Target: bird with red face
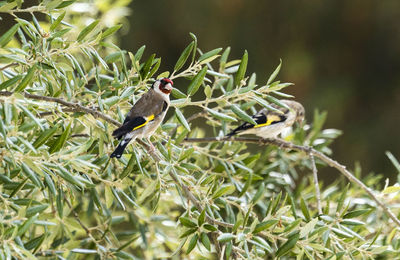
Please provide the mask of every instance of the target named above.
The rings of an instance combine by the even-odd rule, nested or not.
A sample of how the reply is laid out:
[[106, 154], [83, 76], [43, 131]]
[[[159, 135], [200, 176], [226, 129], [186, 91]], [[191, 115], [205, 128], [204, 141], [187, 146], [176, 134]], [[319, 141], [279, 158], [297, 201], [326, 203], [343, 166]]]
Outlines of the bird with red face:
[[170, 103], [169, 96], [173, 88], [173, 81], [167, 78], [161, 78], [153, 83], [152, 87], [137, 101], [127, 115], [122, 126], [113, 131], [112, 135], [119, 140], [121, 140], [118, 146], [110, 156], [112, 158], [120, 158], [129, 142], [138, 138], [145, 138], [149, 141], [152, 151], [156, 150], [149, 139], [156, 130], [163, 120], [169, 107]]

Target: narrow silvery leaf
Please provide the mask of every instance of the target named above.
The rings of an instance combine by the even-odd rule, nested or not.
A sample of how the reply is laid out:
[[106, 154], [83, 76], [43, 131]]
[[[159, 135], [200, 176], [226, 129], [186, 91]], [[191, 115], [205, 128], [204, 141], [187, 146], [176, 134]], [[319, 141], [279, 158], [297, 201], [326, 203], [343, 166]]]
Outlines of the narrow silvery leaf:
[[280, 64], [278, 66], [274, 71], [269, 78], [267, 82], [267, 86], [268, 85], [275, 79], [279, 72], [281, 68], [282, 60], [280, 60]]
[[232, 112], [233, 112], [243, 120], [251, 124], [256, 125], [257, 125], [256, 121], [251, 117], [248, 115], [236, 105], [234, 104], [232, 104], [231, 107]]
[[79, 34], [77, 38], [77, 41], [81, 41], [96, 27], [100, 20], [96, 20], [94, 21], [82, 30]]
[[200, 71], [193, 79], [188, 87], [188, 89], [187, 94], [190, 95], [190, 96], [195, 94], [199, 88], [203, 81], [207, 71], [207, 67], [205, 65]]
[[174, 71], [177, 71], [182, 68], [185, 63], [190, 55], [192, 51], [195, 44], [193, 40], [184, 50], [178, 59], [174, 67]]
[[181, 111], [177, 108], [175, 109], [175, 113], [180, 123], [189, 131], [190, 131], [190, 127], [184, 116]]
[[237, 72], [235, 78], [235, 86], [239, 86], [241, 81], [242, 81], [245, 75], [247, 67], [248, 59], [248, 54], [246, 50], [244, 54], [245, 55], [243, 55]]

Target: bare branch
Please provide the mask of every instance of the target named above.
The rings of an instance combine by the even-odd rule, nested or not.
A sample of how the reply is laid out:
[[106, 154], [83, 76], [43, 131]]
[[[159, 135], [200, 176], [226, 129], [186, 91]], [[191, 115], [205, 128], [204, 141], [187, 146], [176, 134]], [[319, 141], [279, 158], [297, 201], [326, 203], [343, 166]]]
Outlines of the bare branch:
[[[88, 108], [77, 103], [65, 101], [64, 99], [52, 97], [36, 95], [27, 93], [28, 92], [23, 92], [25, 93], [20, 93], [22, 94], [27, 98], [37, 100], [52, 102], [58, 103], [67, 107], [72, 108], [69, 112], [82, 112], [86, 113], [91, 114], [95, 117], [101, 118], [102, 119], [116, 126], [121, 126], [121, 123], [106, 115], [96, 110]], [[15, 92], [5, 91], [0, 91], [0, 96], [12, 96]]]
[[310, 147], [297, 145], [280, 139], [265, 139], [257, 138], [235, 137], [210, 137], [206, 138], [189, 138], [184, 140], [184, 142], [189, 143], [202, 143], [221, 142], [230, 141], [252, 143], [263, 145], [274, 145], [284, 149], [301, 151], [314, 156], [320, 159], [330, 166], [336, 169], [352, 182], [362, 188], [377, 204], [386, 214], [390, 218], [394, 221], [396, 225], [400, 227], [400, 221], [386, 205], [382, 201], [378, 199], [370, 188], [366, 186], [363, 182], [358, 179], [350, 172], [346, 168], [346, 166], [340, 164], [336, 161], [332, 159], [324, 154]]
[[13, 66], [17, 66], [19, 64], [17, 63], [11, 63], [5, 66], [0, 68], [0, 71], [2, 71], [8, 68]]

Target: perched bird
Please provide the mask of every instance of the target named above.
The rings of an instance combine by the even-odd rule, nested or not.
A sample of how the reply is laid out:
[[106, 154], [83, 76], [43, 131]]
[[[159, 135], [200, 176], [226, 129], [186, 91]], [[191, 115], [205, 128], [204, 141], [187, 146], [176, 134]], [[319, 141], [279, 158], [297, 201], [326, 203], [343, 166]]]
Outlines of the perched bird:
[[163, 78], [154, 82], [152, 86], [134, 105], [127, 115], [121, 127], [113, 131], [112, 136], [122, 141], [110, 156], [111, 158], [115, 157], [120, 158], [122, 155], [125, 148], [132, 139], [141, 138], [145, 138], [149, 141], [152, 151], [156, 150], [149, 139], [163, 120], [170, 104], [169, 96], [173, 88], [173, 81], [167, 78]]
[[247, 122], [242, 124], [227, 135], [228, 136], [248, 134], [254, 134], [263, 138], [274, 138], [282, 132], [286, 128], [292, 126], [296, 122], [300, 123], [304, 120], [304, 116], [305, 112], [304, 107], [299, 103], [295, 101], [289, 100], [280, 100], [283, 104], [287, 105], [290, 109], [285, 108], [274, 104], [272, 106], [282, 112], [270, 110], [265, 108], [261, 110], [256, 114], [252, 116], [257, 124], [255, 125]]

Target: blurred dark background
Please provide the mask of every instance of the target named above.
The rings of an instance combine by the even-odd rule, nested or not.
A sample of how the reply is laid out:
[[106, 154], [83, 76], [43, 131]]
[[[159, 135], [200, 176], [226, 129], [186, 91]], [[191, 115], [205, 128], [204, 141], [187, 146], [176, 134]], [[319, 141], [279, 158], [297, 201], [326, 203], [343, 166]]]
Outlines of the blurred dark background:
[[[220, 47], [232, 46], [230, 59], [236, 59], [241, 57], [246, 48], [249, 54], [248, 74], [256, 71], [258, 84], [265, 83], [282, 58], [284, 64], [278, 77], [282, 82], [294, 82], [295, 86], [285, 88], [285, 92], [294, 95], [306, 107], [308, 122], [311, 122], [314, 109], [329, 111], [325, 128], [338, 128], [345, 133], [331, 145], [334, 152], [333, 158], [353, 169], [354, 161], [360, 161], [364, 174], [371, 172], [383, 173], [392, 180], [396, 178], [395, 170], [383, 152], [389, 150], [400, 160], [400, 140], [399, 136], [400, 122], [400, 0], [377, 1], [367, 0], [346, 0], [328, 1], [306, 0], [293, 1], [220, 0], [151, 0], [141, 1], [137, 0], [130, 3], [132, 12], [127, 23], [122, 29], [121, 47], [134, 52], [142, 45], [146, 45], [145, 59], [153, 52], [163, 59], [160, 72], [172, 69], [181, 52], [191, 40], [188, 32], [193, 32], [198, 38], [200, 48], [205, 51]], [[14, 23], [12, 17], [4, 15], [0, 25], [0, 33], [4, 32]], [[335, 171], [323, 170], [332, 179], [339, 175]], [[23, 18], [30, 19], [30, 14], [21, 14]]]
[[[130, 6], [133, 10], [130, 21], [129, 33], [125, 34], [121, 42], [123, 48], [133, 51], [146, 44], [146, 55], [153, 53], [162, 58], [161, 71], [172, 69], [181, 52], [191, 40], [188, 32], [193, 32], [198, 38], [200, 48], [205, 51], [220, 47], [232, 46], [230, 58], [235, 59], [241, 57], [246, 48], [249, 53], [248, 72], [256, 72], [258, 84], [265, 83], [282, 58], [283, 64], [279, 78], [282, 82], [294, 82], [295, 86], [284, 89], [287, 93], [295, 95], [297, 100], [304, 104], [310, 122], [315, 108], [328, 111], [328, 116], [325, 127], [341, 129], [344, 133], [332, 146], [334, 152], [333, 157], [350, 168], [354, 168], [354, 161], [360, 161], [364, 174], [371, 172], [383, 173], [392, 180], [396, 178], [395, 170], [383, 152], [390, 150], [399, 160], [400, 156], [400, 140], [399, 136], [400, 122], [400, 1], [395, 0], [377, 1], [360, 0], [324, 1], [311, 0], [295, 1], [215, 0], [189, 1], [183, 0], [145, 1], [133, 1]], [[336, 172], [327, 171], [331, 178], [337, 176]]]

